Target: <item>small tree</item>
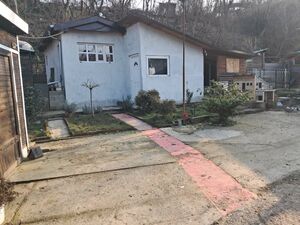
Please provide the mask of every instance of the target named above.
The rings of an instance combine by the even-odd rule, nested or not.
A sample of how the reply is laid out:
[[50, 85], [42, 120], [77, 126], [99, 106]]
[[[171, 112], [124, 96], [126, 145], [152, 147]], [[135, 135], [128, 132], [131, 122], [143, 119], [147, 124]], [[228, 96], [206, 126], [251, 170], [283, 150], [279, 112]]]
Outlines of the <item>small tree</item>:
[[213, 82], [211, 86], [206, 90], [205, 96], [203, 100], [203, 107], [207, 112], [217, 114], [217, 119], [215, 119], [211, 122], [218, 124], [225, 125], [231, 124], [229, 118], [234, 115], [236, 108], [240, 105], [245, 103], [250, 100], [248, 92], [244, 92], [239, 89], [236, 85], [231, 85], [227, 88], [223, 87], [222, 83]]
[[25, 99], [25, 103], [26, 115], [29, 121], [33, 121], [37, 119], [38, 115], [39, 115], [44, 111], [45, 107], [45, 102], [38, 91], [33, 87], [26, 87], [24, 93]]
[[100, 85], [92, 81], [88, 80], [82, 84], [82, 86], [89, 89], [90, 93], [90, 107], [93, 118], [94, 116], [93, 100], [93, 89], [100, 86]]

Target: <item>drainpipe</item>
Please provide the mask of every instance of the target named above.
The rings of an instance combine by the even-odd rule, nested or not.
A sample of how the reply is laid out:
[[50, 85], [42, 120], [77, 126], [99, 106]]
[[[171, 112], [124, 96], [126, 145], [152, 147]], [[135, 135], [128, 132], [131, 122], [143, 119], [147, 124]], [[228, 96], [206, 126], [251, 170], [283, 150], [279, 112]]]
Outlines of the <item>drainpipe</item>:
[[66, 94], [65, 81], [64, 76], [63, 61], [62, 45], [61, 39], [61, 35], [60, 37], [59, 42], [59, 49], [60, 53], [59, 51], [60, 63], [60, 68], [61, 80], [63, 88], [64, 93], [64, 97], [66, 101]]
[[[24, 90], [23, 83], [22, 73], [21, 66], [20, 54], [19, 43], [19, 39], [17, 36], [17, 48], [19, 53], [18, 56], [18, 60], [19, 72], [21, 88], [21, 95], [23, 100], [22, 103], [24, 118], [25, 135], [26, 141], [26, 145], [28, 151], [29, 149], [30, 147], [29, 142], [28, 131], [26, 115], [25, 102]], [[22, 151], [22, 157], [27, 159], [28, 153], [27, 151], [27, 154], [23, 154], [23, 152]]]

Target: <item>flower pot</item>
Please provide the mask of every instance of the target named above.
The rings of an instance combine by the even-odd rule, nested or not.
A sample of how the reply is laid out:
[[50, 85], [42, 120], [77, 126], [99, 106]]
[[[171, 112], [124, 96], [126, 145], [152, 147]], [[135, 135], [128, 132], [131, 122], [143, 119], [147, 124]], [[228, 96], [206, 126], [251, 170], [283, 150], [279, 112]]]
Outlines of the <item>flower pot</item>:
[[5, 209], [3, 204], [0, 208], [0, 224], [3, 224], [5, 219]]

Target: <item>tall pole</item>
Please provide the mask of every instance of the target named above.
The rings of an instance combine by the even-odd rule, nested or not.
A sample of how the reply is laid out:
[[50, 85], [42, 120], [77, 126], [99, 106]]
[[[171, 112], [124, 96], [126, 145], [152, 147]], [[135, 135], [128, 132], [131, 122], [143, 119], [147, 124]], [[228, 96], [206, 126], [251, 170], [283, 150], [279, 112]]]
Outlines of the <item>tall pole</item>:
[[185, 83], [186, 76], [185, 72], [185, 54], [186, 36], [186, 9], [185, 0], [182, 0], [183, 8], [183, 40], [183, 53], [182, 57], [183, 61], [183, 75], [182, 80], [183, 84], [182, 88], [183, 88], [182, 92], [183, 91], [182, 95], [183, 99], [183, 113], [187, 112], [186, 111], [186, 102], [185, 98], [186, 98], [185, 94], [186, 90]]

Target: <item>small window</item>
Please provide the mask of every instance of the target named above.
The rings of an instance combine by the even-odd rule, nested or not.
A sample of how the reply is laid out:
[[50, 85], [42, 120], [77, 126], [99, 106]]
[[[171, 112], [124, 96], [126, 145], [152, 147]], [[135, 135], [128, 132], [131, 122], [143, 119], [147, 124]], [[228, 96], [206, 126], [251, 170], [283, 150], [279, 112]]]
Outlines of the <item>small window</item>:
[[148, 60], [148, 75], [168, 75], [169, 73], [169, 65], [168, 58], [166, 57], [149, 57]]
[[253, 84], [254, 83], [250, 82], [250, 86], [253, 86]]
[[249, 86], [249, 83], [247, 83], [247, 86]]
[[262, 87], [262, 83], [260, 81], [258, 85], [261, 90]]
[[258, 102], [259, 101], [263, 101], [263, 97], [264, 96], [260, 95], [258, 96], [257, 97]]
[[231, 58], [226, 58], [226, 72], [229, 73], [239, 73], [240, 71], [240, 63], [239, 59]]

